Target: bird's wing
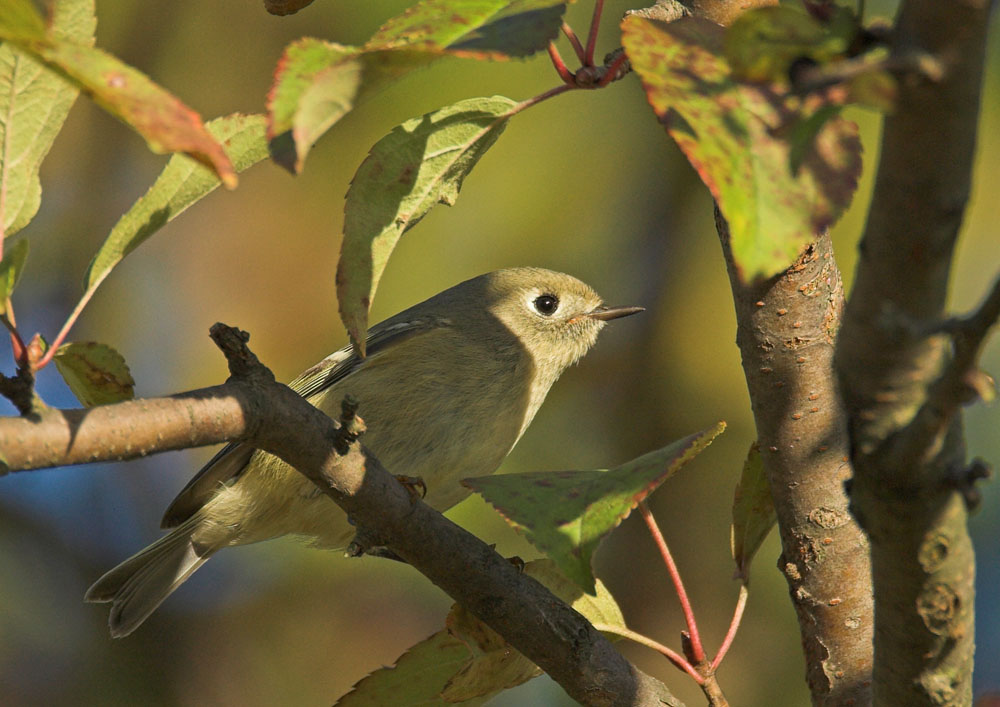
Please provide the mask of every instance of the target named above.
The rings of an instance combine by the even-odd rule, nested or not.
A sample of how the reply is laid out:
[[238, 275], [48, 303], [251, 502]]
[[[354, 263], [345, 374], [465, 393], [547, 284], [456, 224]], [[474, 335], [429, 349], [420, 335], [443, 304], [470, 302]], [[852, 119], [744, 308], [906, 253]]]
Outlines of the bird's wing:
[[[403, 320], [390, 319], [373, 328], [366, 340], [367, 357], [361, 360], [350, 346], [333, 353], [303, 373], [289, 384], [294, 391], [309, 399], [361, 368], [365, 363], [394, 346], [416, 335], [450, 325], [447, 320], [430, 317]], [[224, 447], [203, 466], [181, 491], [166, 510], [161, 522], [161, 528], [174, 528], [190, 518], [213, 496], [220, 486], [233, 483], [245, 469], [256, 448], [246, 443], [232, 442]]]

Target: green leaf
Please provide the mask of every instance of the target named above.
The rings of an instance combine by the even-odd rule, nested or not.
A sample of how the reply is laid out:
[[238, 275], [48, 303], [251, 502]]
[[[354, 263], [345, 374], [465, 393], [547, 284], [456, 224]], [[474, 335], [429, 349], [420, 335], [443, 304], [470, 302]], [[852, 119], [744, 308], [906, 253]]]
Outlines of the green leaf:
[[623, 42], [632, 64], [642, 81], [650, 104], [709, 189], [729, 224], [734, 259], [744, 281], [770, 276], [787, 268], [820, 230], [831, 225], [844, 211], [856, 188], [861, 166], [861, 148], [856, 126], [840, 117], [825, 120], [801, 156], [799, 169], [792, 170], [792, 147], [785, 135], [788, 125], [805, 120], [829, 103], [817, 95], [803, 98], [786, 95], [778, 85], [738, 83], [722, 53], [723, 27], [692, 17], [668, 24], [632, 16], [623, 21]]
[[276, 163], [293, 173], [301, 172], [307, 154], [318, 139], [348, 112], [356, 102], [380, 89], [383, 85], [407, 72], [426, 65], [439, 58], [441, 54], [424, 51], [370, 51], [309, 38], [290, 43], [279, 62], [273, 85], [268, 97], [268, 135], [272, 157]]
[[6, 307], [7, 301], [17, 284], [24, 266], [28, 253], [29, 248], [27, 239], [21, 238], [14, 242], [12, 246], [6, 249], [0, 262], [0, 314], [6, 314]]
[[483, 496], [516, 529], [524, 532], [529, 541], [544, 552], [571, 579], [592, 594], [596, 591], [591, 566], [591, 558], [601, 540], [629, 515], [632, 509], [682, 466], [709, 445], [726, 428], [722, 421], [713, 427], [638, 458], [609, 471], [604, 470], [526, 473], [464, 479], [462, 483]]
[[[5, 196], [0, 202], [0, 233], [8, 238], [29, 223], [39, 209], [41, 193], [39, 169], [79, 92], [77, 88], [10, 42], [5, 42], [0, 47], [0, 186]], [[49, 31], [54, 35], [84, 44], [92, 44], [95, 30], [94, 0], [58, 0], [51, 5], [51, 24]], [[12, 2], [0, 12], [0, 22], [8, 33], [45, 37], [46, 27], [30, 3]]]
[[134, 381], [123, 357], [114, 349], [106, 345], [94, 342], [74, 342], [62, 345], [55, 353], [53, 360], [68, 386], [85, 407], [108, 404], [134, 398]]
[[268, 136], [274, 161], [294, 173], [301, 171], [305, 157], [317, 139], [352, 108], [361, 82], [363, 66], [357, 48], [311, 38], [303, 38], [287, 46], [279, 62], [268, 98]]
[[[85, 279], [85, 290], [90, 291], [97, 287], [120, 261], [164, 225], [219, 186], [220, 182], [218, 175], [186, 155], [177, 154], [172, 156], [152, 187], [121, 217], [92, 260]], [[208, 122], [205, 127], [225, 148], [235, 170], [241, 172], [267, 157], [267, 144], [265, 136], [265, 120], [263, 116], [234, 114]]]
[[402, 234], [421, 220], [436, 203], [454, 204], [464, 179], [489, 147], [493, 145], [518, 107], [517, 103], [500, 95], [489, 98], [468, 99], [399, 125], [375, 145], [355, 175], [346, 198], [344, 232], [336, 279], [341, 316], [356, 347], [363, 354], [369, 306], [388, 259]]
[[558, 34], [567, 3], [553, 0], [466, 0], [459, 4], [451, 0], [424, 0], [388, 22], [362, 47], [347, 46], [311, 38], [300, 39], [287, 46], [278, 64], [268, 100], [268, 135], [274, 160], [293, 173], [300, 173], [306, 156], [317, 140], [360, 101], [394, 79], [448, 55], [480, 59], [499, 59], [528, 56], [543, 49]]
[[592, 595], [583, 592], [579, 584], [571, 580], [561, 571], [556, 563], [549, 559], [539, 559], [528, 562], [525, 567], [525, 573], [537, 580], [554, 594], [577, 611], [593, 624], [601, 624], [625, 628], [626, 624], [620, 608], [614, 598], [601, 581], [596, 578], [596, 592]]
[[740, 14], [725, 33], [725, 56], [737, 77], [751, 81], [787, 81], [792, 62], [805, 58], [821, 64], [830, 61], [846, 52], [859, 28], [853, 12], [847, 8], [839, 8], [833, 24], [823, 25], [798, 5], [781, 5], [760, 8]]
[[[380, 707], [384, 705], [423, 707], [460, 703], [467, 706], [483, 704], [504, 689], [510, 689], [542, 673], [538, 668], [484, 623], [456, 604], [452, 608], [446, 621], [447, 628], [411, 648], [399, 658], [394, 666], [377, 670], [356, 684], [353, 689], [335, 704], [344, 707]], [[616, 602], [602, 583], [597, 581], [595, 597], [586, 595], [549, 560], [534, 560], [525, 565], [525, 573], [534, 578], [592, 622], [624, 627], [624, 620]]]
[[0, 38], [20, 37], [26, 39], [41, 39], [45, 37], [46, 29], [44, 21], [31, 0], [4, 0], [0, 5]]
[[488, 698], [503, 690], [513, 688], [541, 674], [541, 670], [531, 661], [513, 647], [499, 634], [460, 605], [456, 604], [452, 608], [446, 620], [447, 630], [469, 647], [470, 659], [462, 668], [449, 678], [441, 693], [442, 699], [448, 703], [459, 703], [478, 698]]
[[236, 186], [236, 174], [223, 149], [207, 132], [198, 114], [141, 72], [107, 53], [52, 28], [39, 35], [36, 21], [27, 19], [28, 12], [37, 12], [27, 0], [4, 0], [15, 3], [13, 9], [0, 14], [0, 37], [14, 44], [20, 50], [43, 62], [89, 94], [99, 105], [135, 129], [154, 152], [184, 152], [214, 169], [228, 187]]
[[767, 478], [763, 466], [758, 444], [754, 443], [750, 449], [736, 489], [732, 508], [733, 522], [731, 528], [731, 551], [737, 566], [736, 575], [744, 584], [749, 584], [750, 564], [755, 554], [776, 522], [776, 514]]
[[[339, 699], [335, 704], [341, 707], [382, 707], [386, 705], [397, 705], [401, 707], [426, 707], [447, 705], [440, 695], [450, 677], [460, 670], [471, 660], [471, 652], [465, 644], [446, 630], [442, 630], [412, 647], [397, 659], [395, 665], [377, 670], [355, 684], [351, 691]], [[484, 704], [489, 698], [485, 697], [462, 704], [471, 706]]]

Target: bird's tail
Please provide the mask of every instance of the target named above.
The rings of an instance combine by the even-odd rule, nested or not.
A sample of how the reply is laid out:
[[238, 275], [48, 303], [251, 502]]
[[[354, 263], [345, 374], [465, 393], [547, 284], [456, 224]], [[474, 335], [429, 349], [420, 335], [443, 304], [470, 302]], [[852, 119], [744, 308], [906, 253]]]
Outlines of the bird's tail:
[[199, 513], [173, 530], [173, 531], [104, 574], [86, 593], [85, 602], [112, 602], [109, 624], [111, 637], [123, 637], [133, 632], [175, 590], [211, 556], [218, 547], [205, 548], [194, 542], [193, 536], [202, 521]]

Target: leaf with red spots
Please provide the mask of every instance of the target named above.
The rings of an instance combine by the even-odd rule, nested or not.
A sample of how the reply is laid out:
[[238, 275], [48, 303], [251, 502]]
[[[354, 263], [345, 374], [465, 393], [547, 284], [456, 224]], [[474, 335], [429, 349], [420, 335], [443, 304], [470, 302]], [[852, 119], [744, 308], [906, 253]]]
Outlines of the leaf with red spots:
[[128, 400], [134, 398], [134, 381], [122, 355], [109, 346], [94, 342], [73, 342], [61, 346], [54, 355], [55, 364], [68, 386], [84, 406], [89, 407]]
[[828, 227], [842, 214], [854, 193], [861, 168], [860, 147], [856, 125], [836, 115], [806, 124], [815, 130], [793, 130], [794, 126], [827, 109], [831, 100], [823, 96], [794, 97], [783, 84], [740, 82], [734, 77], [723, 51], [724, 28], [704, 20], [689, 17], [669, 24], [631, 16], [623, 22], [623, 42], [631, 62], [640, 77], [652, 108], [711, 192], [730, 227], [732, 252], [741, 277], [747, 281], [768, 277], [788, 267], [819, 230]]
[[547, 472], [478, 477], [461, 481], [465, 486], [481, 494], [515, 529], [524, 532], [529, 541], [548, 555], [567, 576], [593, 595], [596, 583], [591, 568], [591, 558], [602, 539], [624, 519], [638, 503], [646, 498], [664, 481], [711, 443], [725, 429], [725, 423], [721, 422], [711, 428], [692, 435], [610, 470]]
[[776, 522], [776, 514], [767, 478], [764, 471], [758, 444], [754, 443], [751, 447], [744, 465], [741, 476], [735, 491], [732, 512], [733, 520], [731, 528], [731, 551], [737, 566], [736, 575], [744, 584], [749, 584], [749, 569], [753, 557]]
[[375, 144], [353, 178], [346, 200], [344, 231], [336, 277], [340, 314], [357, 350], [363, 355], [370, 303], [390, 255], [402, 234], [418, 223], [436, 203], [454, 204], [464, 179], [486, 151], [496, 141], [519, 104], [502, 96], [468, 99], [402, 123]]
[[8, 41], [18, 49], [40, 61], [91, 96], [102, 107], [135, 129], [154, 152], [184, 152], [214, 169], [226, 186], [235, 187], [237, 179], [233, 167], [220, 144], [209, 135], [197, 113], [139, 71], [106, 52], [47, 27], [30, 0], [4, 0], [0, 14], [0, 39]]

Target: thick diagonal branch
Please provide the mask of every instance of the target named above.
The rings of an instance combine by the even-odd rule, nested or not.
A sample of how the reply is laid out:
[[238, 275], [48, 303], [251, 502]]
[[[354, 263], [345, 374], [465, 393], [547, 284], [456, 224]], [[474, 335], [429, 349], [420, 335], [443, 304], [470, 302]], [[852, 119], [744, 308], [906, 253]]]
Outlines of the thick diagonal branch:
[[227, 384], [167, 398], [140, 400], [82, 410], [46, 410], [32, 418], [0, 418], [0, 447], [7, 472], [89, 462], [130, 459], [154, 453], [240, 439], [277, 455], [312, 480], [361, 526], [375, 531], [382, 542], [500, 634], [553, 677], [575, 699], [586, 705], [680, 705], [664, 686], [627, 662], [583, 617], [479, 540], [409, 494], [356, 440], [343, 451], [344, 438], [335, 422], [285, 386], [277, 383], [245, 347], [245, 336], [216, 324], [212, 336], [225, 350], [234, 376]]

